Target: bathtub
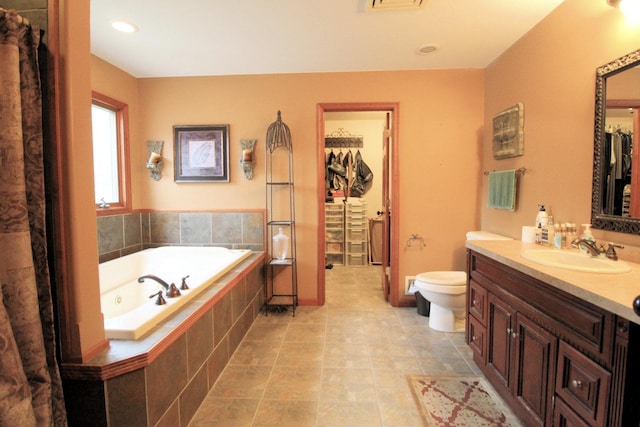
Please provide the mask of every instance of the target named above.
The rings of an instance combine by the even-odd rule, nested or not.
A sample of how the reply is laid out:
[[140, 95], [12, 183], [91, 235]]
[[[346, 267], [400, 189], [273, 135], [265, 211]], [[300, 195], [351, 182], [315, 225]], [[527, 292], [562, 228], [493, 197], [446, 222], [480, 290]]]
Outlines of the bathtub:
[[[166, 319], [236, 266], [252, 254], [251, 250], [235, 250], [219, 247], [191, 247], [169, 246], [149, 249], [99, 264], [101, 306], [104, 317], [105, 334], [107, 338], [134, 340], [140, 338], [160, 322]], [[179, 289], [183, 277], [190, 276], [185, 280], [190, 290], [181, 290], [181, 296], [170, 298], [164, 297], [167, 303], [163, 305], [155, 305], [156, 297], [149, 297], [164, 289], [159, 283], [151, 279], [145, 279], [143, 283], [139, 283], [137, 278], [144, 275], [155, 275], [169, 284], [174, 283]]]

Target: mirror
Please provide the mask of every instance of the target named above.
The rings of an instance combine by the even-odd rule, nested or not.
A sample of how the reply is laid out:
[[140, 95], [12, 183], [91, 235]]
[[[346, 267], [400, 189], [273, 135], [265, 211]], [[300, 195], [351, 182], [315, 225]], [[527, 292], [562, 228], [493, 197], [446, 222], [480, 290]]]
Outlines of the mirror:
[[636, 234], [640, 234], [640, 150], [638, 146], [640, 135], [640, 85], [634, 82], [640, 81], [640, 49], [599, 67], [596, 71], [596, 103], [595, 108], [592, 219], [593, 228], [618, 232]]

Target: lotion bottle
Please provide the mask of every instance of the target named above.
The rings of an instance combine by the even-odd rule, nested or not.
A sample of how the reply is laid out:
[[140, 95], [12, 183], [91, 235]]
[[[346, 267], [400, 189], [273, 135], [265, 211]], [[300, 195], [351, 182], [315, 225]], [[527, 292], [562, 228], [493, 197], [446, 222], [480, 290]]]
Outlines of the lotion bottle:
[[544, 204], [540, 204], [539, 206], [539, 210], [536, 217], [536, 227], [538, 228], [542, 228], [547, 226], [548, 224], [548, 217]]

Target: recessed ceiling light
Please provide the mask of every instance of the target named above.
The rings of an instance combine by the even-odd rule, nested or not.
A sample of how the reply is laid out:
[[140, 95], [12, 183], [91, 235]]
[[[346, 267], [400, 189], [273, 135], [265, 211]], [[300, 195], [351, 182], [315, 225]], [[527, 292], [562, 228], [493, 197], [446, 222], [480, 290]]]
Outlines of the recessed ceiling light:
[[136, 32], [138, 31], [138, 27], [132, 24], [125, 21], [112, 21], [111, 25], [115, 29], [121, 32], [129, 33]]
[[429, 44], [422, 46], [417, 49], [416, 52], [419, 55], [427, 55], [432, 53], [438, 50], [439, 46], [435, 44]]

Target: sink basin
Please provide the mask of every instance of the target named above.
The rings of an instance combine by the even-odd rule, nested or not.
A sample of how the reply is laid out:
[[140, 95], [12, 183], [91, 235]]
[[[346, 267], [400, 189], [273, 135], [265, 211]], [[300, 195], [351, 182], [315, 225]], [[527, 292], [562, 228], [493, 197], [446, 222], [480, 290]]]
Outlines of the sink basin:
[[522, 251], [521, 256], [527, 260], [542, 265], [576, 271], [596, 273], [624, 273], [631, 270], [627, 264], [621, 261], [616, 261], [610, 260], [602, 256], [596, 257], [592, 257], [582, 252], [552, 249], [529, 249]]

